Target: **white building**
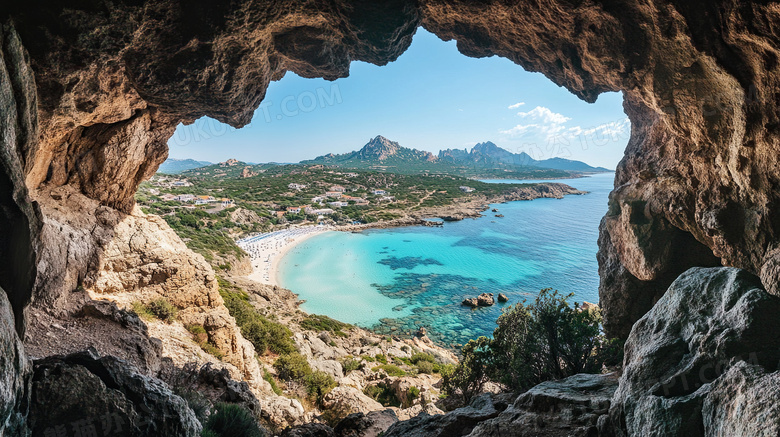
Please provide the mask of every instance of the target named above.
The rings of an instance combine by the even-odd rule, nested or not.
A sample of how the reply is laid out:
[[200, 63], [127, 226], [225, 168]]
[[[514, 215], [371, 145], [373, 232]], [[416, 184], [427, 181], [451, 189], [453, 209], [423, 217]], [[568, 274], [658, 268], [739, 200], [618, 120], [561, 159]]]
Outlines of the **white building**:
[[459, 189], [464, 192], [469, 193], [474, 191], [474, 188], [473, 188], [466, 186], [460, 186]]
[[328, 204], [334, 207], [338, 207], [337, 208], [348, 206], [348, 203], [346, 202], [340, 201], [337, 201], [333, 202], [329, 202]]
[[301, 190], [306, 188], [307, 186], [303, 184], [293, 183], [291, 183], [287, 185], [289, 189]]
[[334, 210], [329, 208], [324, 208], [326, 209], [319, 209], [313, 210], [313, 213], [319, 215], [328, 215], [333, 214]]
[[374, 190], [373, 193], [375, 195], [385, 195], [387, 191], [378, 189], [376, 190]]

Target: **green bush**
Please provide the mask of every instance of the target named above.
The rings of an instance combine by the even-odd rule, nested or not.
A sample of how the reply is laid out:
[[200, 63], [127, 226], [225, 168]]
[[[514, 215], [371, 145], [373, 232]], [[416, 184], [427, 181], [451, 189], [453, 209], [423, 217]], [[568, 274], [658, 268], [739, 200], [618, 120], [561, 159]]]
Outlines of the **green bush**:
[[315, 371], [304, 377], [304, 382], [307, 388], [308, 395], [318, 403], [320, 403], [325, 395], [338, 385], [335, 380], [331, 375], [321, 371]]
[[419, 398], [421, 392], [419, 388], [415, 386], [412, 386], [408, 389], [407, 394], [407, 401], [408, 405], [412, 405], [413, 401]]
[[277, 383], [272, 374], [266, 370], [264, 370], [264, 372], [263, 379], [267, 381], [270, 385], [272, 389], [273, 392], [277, 395], [282, 395], [283, 391], [279, 388]]
[[363, 363], [359, 360], [351, 358], [345, 358], [339, 361], [341, 365], [345, 374], [345, 375], [355, 370], [357, 370], [363, 367]]
[[340, 337], [345, 337], [348, 335], [343, 330], [353, 327], [351, 325], [340, 322], [329, 317], [322, 315], [309, 314], [300, 323], [301, 328], [317, 332], [328, 331]]
[[296, 381], [302, 380], [313, 372], [308, 362], [304, 356], [297, 352], [291, 352], [293, 353], [283, 354], [275, 361], [273, 365], [280, 379]]
[[249, 296], [241, 289], [220, 278], [218, 279], [220, 293], [230, 314], [234, 317], [244, 337], [252, 343], [256, 351], [260, 356], [268, 351], [278, 354], [287, 354], [296, 351], [295, 344], [291, 338], [293, 334], [286, 326], [270, 320], [261, 314], [249, 301]]
[[142, 319], [145, 320], [150, 320], [154, 318], [154, 315], [150, 313], [146, 305], [142, 302], [138, 301], [135, 301], [131, 303], [132, 311]]
[[384, 364], [388, 364], [388, 362], [387, 357], [383, 354], [377, 354], [375, 357], [376, 361], [381, 363]]
[[422, 361], [425, 362], [435, 363], [436, 361], [433, 355], [425, 353], [417, 353], [412, 356], [410, 360], [413, 364], [417, 364]]
[[419, 373], [430, 374], [436, 373], [434, 369], [434, 364], [428, 361], [419, 361], [417, 364], [417, 369]]
[[239, 405], [224, 403], [217, 403], [204, 426], [202, 435], [208, 436], [231, 437], [265, 437], [265, 432], [258, 426], [257, 422], [249, 410]]
[[173, 322], [176, 318], [178, 312], [177, 308], [164, 298], [159, 298], [146, 305], [148, 312], [155, 316], [157, 318], [168, 323]]
[[397, 398], [394, 391], [391, 388], [384, 384], [381, 383], [377, 385], [367, 385], [362, 392], [386, 407], [400, 407], [401, 403]]
[[394, 376], [398, 377], [405, 376], [406, 372], [398, 366], [391, 364], [384, 364], [377, 367], [375, 367], [371, 370], [375, 371], [382, 370], [386, 372], [390, 376]]
[[498, 319], [492, 340], [485, 337], [470, 341], [462, 350], [462, 361], [452, 372], [443, 370], [443, 390], [450, 394], [459, 393], [467, 403], [490, 380], [499, 382], [516, 391], [521, 391], [547, 380], [564, 378], [579, 373], [596, 373], [619, 357], [619, 344], [608, 340], [602, 335], [600, 313], [596, 310], [582, 311], [577, 304], [570, 306], [567, 301], [572, 295], [564, 296], [550, 289], [543, 289], [532, 304], [525, 305], [521, 303], [507, 309]]

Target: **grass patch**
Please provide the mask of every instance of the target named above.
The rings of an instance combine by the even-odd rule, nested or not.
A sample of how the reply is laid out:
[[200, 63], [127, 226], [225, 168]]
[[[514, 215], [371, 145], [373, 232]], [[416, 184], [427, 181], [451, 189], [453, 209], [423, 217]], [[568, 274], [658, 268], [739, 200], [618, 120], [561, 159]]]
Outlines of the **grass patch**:
[[306, 393], [311, 400], [319, 404], [322, 400], [324, 396], [337, 386], [335, 379], [330, 375], [321, 371], [313, 371], [305, 357], [296, 351], [292, 353], [281, 355], [273, 365], [280, 378], [285, 380], [298, 382], [306, 388]]

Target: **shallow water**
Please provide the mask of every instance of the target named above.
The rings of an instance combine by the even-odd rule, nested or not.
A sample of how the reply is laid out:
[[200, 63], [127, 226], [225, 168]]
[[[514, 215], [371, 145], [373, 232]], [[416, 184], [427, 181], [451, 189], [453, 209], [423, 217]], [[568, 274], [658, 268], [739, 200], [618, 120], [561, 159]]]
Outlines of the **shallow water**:
[[459, 305], [463, 299], [483, 292], [506, 293], [510, 304], [533, 298], [541, 288], [551, 287], [566, 293], [574, 293], [574, 301], [598, 302], [598, 280], [596, 256], [599, 220], [606, 214], [608, 194], [612, 188], [614, 173], [606, 173], [562, 182], [591, 193], [581, 196], [567, 196], [563, 199], [539, 199], [491, 205], [499, 212], [484, 211], [484, 217], [456, 222], [445, 222], [443, 227], [413, 227], [371, 230], [358, 233], [331, 232], [312, 237], [294, 248], [281, 261], [278, 278], [281, 284], [307, 301], [301, 308], [307, 312], [327, 315], [336, 319], [385, 333], [407, 333], [425, 325], [431, 338], [444, 346], [456, 346], [480, 335], [491, 335], [503, 304], [473, 310]]

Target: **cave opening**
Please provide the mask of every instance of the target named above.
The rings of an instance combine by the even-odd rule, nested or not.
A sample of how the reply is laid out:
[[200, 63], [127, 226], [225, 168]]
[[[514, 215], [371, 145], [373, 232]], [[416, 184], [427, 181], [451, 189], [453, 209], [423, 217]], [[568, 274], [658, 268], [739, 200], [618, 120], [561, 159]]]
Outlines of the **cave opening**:
[[[596, 257], [599, 219], [605, 214], [616, 167], [630, 135], [631, 125], [623, 110], [621, 93], [603, 93], [595, 103], [587, 103], [539, 73], [531, 73], [502, 57], [470, 58], [460, 53], [454, 41], [445, 42], [420, 27], [409, 49], [391, 64], [381, 66], [353, 61], [349, 77], [331, 81], [305, 78], [290, 72], [270, 86], [250, 125], [237, 130], [208, 116], [178, 127], [168, 142], [169, 158], [159, 171], [176, 173], [161, 183], [159, 175], [141, 186], [138, 199], [145, 211], [161, 213], [193, 249], [202, 250], [204, 243], [194, 241], [192, 226], [211, 228], [225, 224], [205, 213], [157, 208], [148, 201], [159, 198], [161, 184], [169, 195], [194, 195], [177, 206], [175, 199], [167, 206], [215, 210], [194, 197], [230, 198], [238, 183], [247, 190], [236, 200], [245, 206], [232, 206], [246, 214], [248, 202], [264, 207], [247, 209], [266, 224], [250, 229], [218, 228], [222, 247], [231, 244], [224, 235], [237, 239], [287, 226], [302, 226], [307, 220], [290, 219], [289, 209], [318, 203], [317, 210], [335, 209], [337, 214], [353, 208], [315, 200], [323, 194], [311, 192], [307, 175], [291, 180], [289, 193], [276, 192], [268, 175], [286, 163], [292, 175], [318, 164], [345, 174], [354, 169], [371, 172], [434, 175], [442, 172], [438, 164], [468, 157], [466, 177], [497, 183], [508, 177], [496, 173], [480, 174], [495, 160], [499, 170], [541, 168], [549, 164], [555, 172], [528, 173], [508, 180], [559, 181], [589, 192], [586, 204], [572, 206], [560, 215], [553, 204], [541, 203], [539, 213], [524, 208], [513, 217], [484, 214], [491, 219], [476, 228], [485, 238], [468, 244], [465, 231], [451, 235], [453, 247], [434, 244], [431, 249], [407, 250], [401, 255], [381, 246], [341, 268], [324, 259], [306, 260], [301, 251], [280, 259], [276, 280], [270, 272], [261, 278], [293, 290], [307, 300], [304, 309], [363, 326], [399, 329], [381, 320], [400, 319], [403, 330], [410, 331], [426, 323], [412, 320], [420, 314], [415, 309], [430, 290], [416, 290], [414, 299], [400, 299], [398, 292], [412, 281], [434, 284], [442, 293], [458, 284], [496, 294], [510, 290], [515, 301], [549, 287], [574, 292], [576, 301], [598, 302], [598, 270]], [[338, 163], [332, 160], [363, 153], [370, 145], [420, 152], [410, 158], [423, 164], [387, 161]], [[545, 236], [513, 235], [507, 228], [493, 236], [488, 226], [502, 221], [541, 230]], [[336, 290], [346, 288], [377, 297], [334, 305], [323, 296], [343, 295]], [[474, 320], [479, 335], [492, 333], [499, 308]], [[390, 185], [367, 187], [345, 180], [328, 182], [359, 191], [377, 187], [399, 198]], [[531, 245], [553, 249], [520, 250], [518, 241], [531, 237]], [[478, 259], [482, 273], [467, 274], [469, 259]], [[398, 211], [369, 217], [381, 221], [396, 218]], [[314, 296], [306, 291], [325, 283], [327, 291]], [[323, 267], [293, 271], [292, 265], [318, 264]], [[596, 176], [581, 178], [585, 185], [563, 177], [588, 176], [594, 171]], [[378, 263], [385, 271], [360, 274]], [[364, 222], [368, 215], [351, 215], [352, 223]], [[214, 266], [235, 264], [228, 255]], [[434, 329], [431, 336], [443, 340], [447, 335]], [[444, 256], [453, 248], [463, 248], [457, 256]], [[504, 259], [490, 252], [502, 246]], [[243, 176], [257, 184], [237, 182]], [[467, 330], [458, 343], [475, 333]], [[508, 158], [496, 158], [489, 153], [503, 153]], [[474, 159], [477, 148], [483, 155]], [[451, 333], [457, 324], [448, 323]]]

